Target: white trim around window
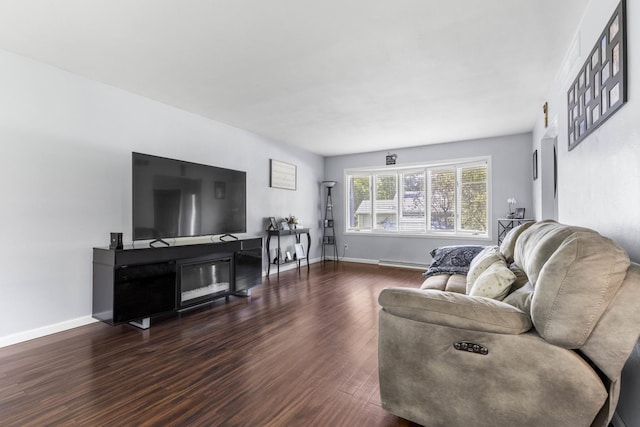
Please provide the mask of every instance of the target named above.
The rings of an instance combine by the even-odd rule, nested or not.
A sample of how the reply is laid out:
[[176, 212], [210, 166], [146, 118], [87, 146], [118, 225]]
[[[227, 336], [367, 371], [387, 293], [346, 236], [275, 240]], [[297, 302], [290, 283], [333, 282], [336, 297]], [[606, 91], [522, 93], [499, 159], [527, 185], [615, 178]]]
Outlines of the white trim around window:
[[345, 197], [345, 233], [360, 235], [488, 239], [491, 234], [491, 157], [482, 157], [412, 165], [346, 169], [344, 173]]

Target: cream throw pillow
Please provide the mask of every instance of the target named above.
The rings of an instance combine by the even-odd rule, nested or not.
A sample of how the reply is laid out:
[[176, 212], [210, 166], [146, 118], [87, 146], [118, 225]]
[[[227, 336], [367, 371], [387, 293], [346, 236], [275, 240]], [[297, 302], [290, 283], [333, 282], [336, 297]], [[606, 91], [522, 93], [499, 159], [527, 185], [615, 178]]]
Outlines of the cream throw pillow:
[[470, 291], [477, 279], [489, 266], [498, 261], [504, 261], [504, 256], [502, 255], [498, 246], [488, 246], [475, 256], [471, 262], [469, 268], [467, 275], [466, 293], [469, 294]]
[[491, 265], [478, 277], [469, 293], [470, 296], [478, 296], [485, 297], [497, 300], [502, 300], [507, 296], [512, 284], [516, 279], [516, 275], [509, 269], [503, 260], [499, 260]]

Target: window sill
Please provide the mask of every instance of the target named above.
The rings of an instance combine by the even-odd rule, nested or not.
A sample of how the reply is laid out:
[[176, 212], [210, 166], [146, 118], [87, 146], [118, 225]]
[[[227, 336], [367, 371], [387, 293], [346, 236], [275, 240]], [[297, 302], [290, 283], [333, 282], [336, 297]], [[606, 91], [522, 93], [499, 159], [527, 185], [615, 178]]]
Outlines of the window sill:
[[394, 232], [370, 231], [362, 231], [348, 230], [343, 234], [346, 236], [360, 236], [383, 237], [417, 238], [436, 239], [468, 240], [487, 241], [493, 241], [489, 234], [480, 234], [444, 233], [438, 233], [434, 232], [430, 233], [417, 234]]

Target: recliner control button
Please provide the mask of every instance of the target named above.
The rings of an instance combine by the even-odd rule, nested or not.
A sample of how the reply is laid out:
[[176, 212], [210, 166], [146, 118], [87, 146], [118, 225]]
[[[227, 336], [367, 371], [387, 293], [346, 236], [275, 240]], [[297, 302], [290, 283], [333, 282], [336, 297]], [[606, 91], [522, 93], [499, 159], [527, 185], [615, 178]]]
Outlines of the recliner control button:
[[488, 355], [489, 349], [479, 344], [463, 341], [458, 341], [453, 344], [454, 348], [457, 350], [469, 352], [484, 355]]

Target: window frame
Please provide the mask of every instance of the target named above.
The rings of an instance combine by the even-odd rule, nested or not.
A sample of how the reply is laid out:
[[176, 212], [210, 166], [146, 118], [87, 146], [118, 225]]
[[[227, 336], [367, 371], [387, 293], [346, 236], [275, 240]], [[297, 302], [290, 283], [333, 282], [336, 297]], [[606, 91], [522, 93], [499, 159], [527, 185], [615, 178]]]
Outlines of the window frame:
[[[492, 177], [491, 156], [481, 156], [477, 157], [457, 159], [428, 163], [420, 163], [363, 168], [349, 168], [344, 170], [344, 201], [345, 235], [383, 236], [442, 238], [458, 238], [483, 240], [490, 239], [492, 235], [492, 217], [491, 213], [492, 199]], [[403, 175], [416, 172], [417, 171], [424, 171], [424, 190], [425, 196], [424, 231], [401, 230], [399, 223], [396, 230], [384, 230], [375, 227], [375, 186], [376, 176], [392, 173], [396, 173], [398, 183], [396, 191], [398, 198], [405, 193]], [[461, 215], [462, 207], [460, 203], [461, 191], [460, 187], [461, 183], [460, 177], [462, 169], [481, 165], [486, 165], [486, 210], [487, 220], [485, 232], [467, 231], [461, 229]], [[430, 229], [431, 219], [431, 207], [429, 202], [432, 189], [429, 180], [429, 171], [453, 169], [455, 174], [454, 194], [455, 212], [454, 228], [452, 231], [436, 230]], [[370, 228], [359, 229], [350, 227], [350, 214], [349, 195], [350, 178], [355, 176], [361, 177], [369, 176], [372, 222]], [[396, 218], [400, 219], [403, 215], [403, 207], [400, 201], [396, 205]]]

